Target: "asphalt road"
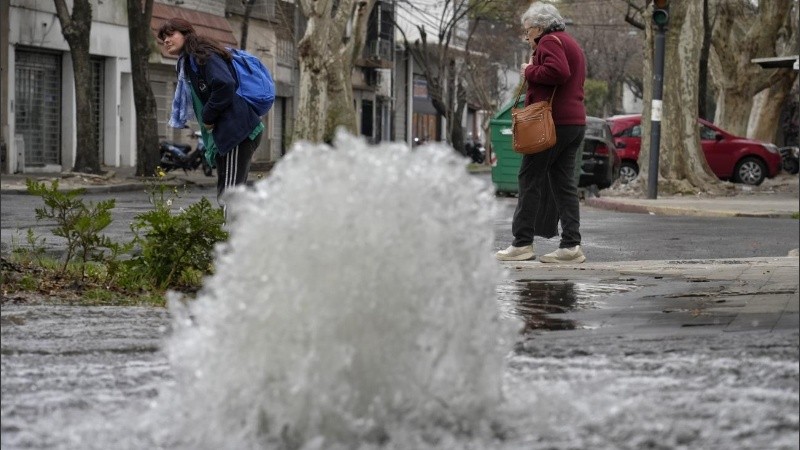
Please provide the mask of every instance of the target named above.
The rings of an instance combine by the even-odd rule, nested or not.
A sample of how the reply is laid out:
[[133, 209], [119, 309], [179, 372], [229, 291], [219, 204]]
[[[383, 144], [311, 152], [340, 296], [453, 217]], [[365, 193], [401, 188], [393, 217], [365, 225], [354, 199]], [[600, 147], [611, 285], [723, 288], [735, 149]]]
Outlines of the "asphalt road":
[[[799, 221], [792, 219], [747, 218], [712, 218], [681, 216], [662, 216], [602, 210], [588, 207], [581, 204], [581, 220], [582, 248], [588, 260], [600, 262], [613, 261], [680, 259], [735, 258], [771, 256], [786, 256], [789, 250], [798, 248]], [[516, 203], [516, 198], [507, 199], [499, 199], [503, 210], [495, 228], [497, 249], [504, 248], [512, 242], [511, 221]], [[544, 254], [558, 247], [559, 238], [547, 240], [541, 239], [535, 241], [537, 254]]]
[[[768, 256], [786, 256], [789, 250], [799, 248], [800, 221], [791, 219], [749, 218], [715, 218], [660, 216], [600, 210], [581, 205], [581, 231], [583, 239], [583, 249], [589, 261], [601, 262], [643, 260], [727, 258], [738, 258]], [[2, 251], [6, 252], [15, 246], [25, 244], [26, 228], [33, 228], [36, 234], [47, 238], [47, 247], [57, 249], [60, 240], [47, 232], [53, 224], [35, 221], [34, 208], [42, 205], [41, 199], [32, 195], [0, 195]], [[130, 239], [130, 224], [136, 215], [150, 209], [147, 196], [143, 190], [108, 194], [86, 194], [84, 201], [93, 202], [115, 197], [114, 221], [105, 233], [114, 240], [123, 241]], [[495, 223], [495, 249], [504, 248], [511, 243], [511, 219], [516, 203], [516, 198], [499, 198], [500, 212]], [[216, 204], [214, 188], [194, 188], [175, 201], [176, 206], [186, 206], [206, 196]], [[537, 254], [547, 253], [558, 247], [558, 238], [535, 241]]]

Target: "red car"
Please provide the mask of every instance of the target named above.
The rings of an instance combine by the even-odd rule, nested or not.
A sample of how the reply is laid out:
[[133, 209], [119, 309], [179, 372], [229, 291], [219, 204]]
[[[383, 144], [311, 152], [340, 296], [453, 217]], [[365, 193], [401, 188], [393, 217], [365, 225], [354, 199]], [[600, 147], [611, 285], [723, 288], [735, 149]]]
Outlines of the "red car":
[[[772, 178], [780, 172], [782, 160], [776, 145], [733, 135], [717, 127], [704, 119], [699, 119], [701, 145], [709, 166], [718, 178], [753, 185], [759, 185], [767, 178]], [[639, 172], [638, 160], [641, 144], [641, 115], [618, 115], [607, 119], [611, 127], [617, 151], [622, 161], [620, 171], [620, 180], [624, 183], [635, 178]]]

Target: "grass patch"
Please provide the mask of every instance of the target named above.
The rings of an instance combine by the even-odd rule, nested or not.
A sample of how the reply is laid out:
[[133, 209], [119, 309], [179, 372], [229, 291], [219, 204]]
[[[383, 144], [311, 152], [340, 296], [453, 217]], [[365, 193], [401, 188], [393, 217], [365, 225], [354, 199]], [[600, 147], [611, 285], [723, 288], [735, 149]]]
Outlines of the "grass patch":
[[107, 274], [102, 266], [87, 266], [88, 270], [77, 267], [69, 267], [63, 272], [58, 264], [52, 264], [46, 257], [36, 262], [26, 256], [16, 253], [7, 258], [1, 258], [0, 282], [3, 295], [2, 303], [33, 304], [64, 304], [84, 306], [134, 306], [165, 307], [166, 303], [164, 290], [144, 289], [139, 285], [128, 288], [115, 284], [106, 284]]
[[800, 211], [796, 212], [794, 212], [791, 217], [794, 219], [800, 219]]

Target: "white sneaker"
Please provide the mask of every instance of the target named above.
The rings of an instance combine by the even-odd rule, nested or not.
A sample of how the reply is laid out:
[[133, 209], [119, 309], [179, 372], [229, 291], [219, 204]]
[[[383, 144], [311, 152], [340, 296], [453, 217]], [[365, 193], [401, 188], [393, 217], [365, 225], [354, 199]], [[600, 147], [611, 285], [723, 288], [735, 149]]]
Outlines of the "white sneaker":
[[499, 251], [496, 254], [497, 260], [504, 261], [520, 261], [534, 259], [535, 255], [533, 245], [518, 247], [511, 245], [507, 249]]
[[585, 256], [581, 250], [579, 245], [571, 248], [560, 248], [553, 252], [541, 256], [539, 260], [544, 263], [580, 264], [586, 260]]

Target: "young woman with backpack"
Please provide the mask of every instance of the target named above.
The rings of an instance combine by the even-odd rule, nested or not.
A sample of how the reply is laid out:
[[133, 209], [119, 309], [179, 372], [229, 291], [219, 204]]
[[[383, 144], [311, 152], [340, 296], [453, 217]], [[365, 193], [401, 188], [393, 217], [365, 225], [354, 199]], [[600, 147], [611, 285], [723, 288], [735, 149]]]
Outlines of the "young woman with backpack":
[[232, 53], [211, 38], [197, 34], [190, 22], [179, 18], [171, 18], [159, 28], [157, 35], [169, 55], [179, 55], [177, 66], [178, 82], [170, 123], [172, 127], [182, 128], [193, 113], [200, 125], [208, 157], [212, 156], [217, 168], [218, 176], [217, 184], [218, 200], [222, 204], [221, 195], [229, 187], [247, 182], [251, 159], [260, 142], [264, 127], [260, 118], [243, 98], [236, 93], [237, 83], [232, 65]]

